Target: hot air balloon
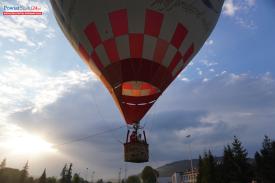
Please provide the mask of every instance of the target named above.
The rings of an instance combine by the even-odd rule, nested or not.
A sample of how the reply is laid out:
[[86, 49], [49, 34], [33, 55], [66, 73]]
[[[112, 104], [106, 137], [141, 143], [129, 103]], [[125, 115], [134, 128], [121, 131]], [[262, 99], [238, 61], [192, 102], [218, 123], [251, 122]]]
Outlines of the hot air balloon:
[[[138, 134], [139, 123], [143, 117], [169, 85], [188, 64], [200, 49], [209, 36], [216, 24], [220, 14], [224, 0], [111, 0], [51, 0], [52, 7], [59, 25], [67, 38], [86, 64], [98, 77], [103, 83], [110, 93], [124, 118], [126, 123], [134, 126], [134, 133]], [[148, 145], [146, 139], [145, 132], [143, 141], [128, 142], [129, 131], [128, 130], [126, 143], [124, 144], [125, 150], [125, 161], [134, 162], [144, 162], [148, 161]]]

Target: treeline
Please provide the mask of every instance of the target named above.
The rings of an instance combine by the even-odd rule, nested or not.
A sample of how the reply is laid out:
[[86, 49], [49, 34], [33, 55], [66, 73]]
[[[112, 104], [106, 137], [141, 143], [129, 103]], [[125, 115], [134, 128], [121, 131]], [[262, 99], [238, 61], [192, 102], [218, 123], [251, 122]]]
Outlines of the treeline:
[[216, 160], [210, 151], [204, 153], [204, 155], [199, 157], [199, 173], [197, 179], [197, 183], [249, 183], [253, 182], [262, 183], [275, 183], [275, 141], [273, 141], [267, 136], [265, 136], [262, 145], [261, 149], [255, 153], [254, 159], [249, 159], [247, 151], [244, 147], [239, 139], [235, 136], [231, 145], [227, 145], [224, 149], [223, 156], [221, 160]]
[[157, 183], [157, 179], [159, 176], [159, 175], [158, 171], [149, 166], [145, 166], [142, 172], [139, 176], [137, 175], [129, 176], [127, 180], [125, 182], [123, 179], [122, 183]]
[[[0, 183], [89, 183], [89, 181], [88, 181], [83, 178], [77, 173], [73, 173], [72, 166], [74, 165], [70, 164], [68, 165], [66, 164], [63, 168], [60, 174], [60, 178], [52, 177], [47, 177], [46, 169], [44, 169], [44, 170], [39, 178], [35, 178], [29, 175], [28, 168], [29, 170], [29, 164], [27, 161], [26, 163], [22, 169], [22, 170], [15, 169], [6, 167], [6, 164], [7, 160], [5, 159], [1, 162], [0, 167]], [[95, 181], [95, 183], [104, 183], [102, 179]], [[106, 183], [110, 183], [112, 182], [108, 182]]]
[[[15, 169], [6, 167], [6, 164], [7, 160], [5, 159], [1, 162], [0, 167], [0, 183], [91, 183], [91, 181], [88, 181], [83, 178], [77, 173], [73, 173], [73, 165], [71, 164], [65, 164], [60, 174], [60, 178], [52, 177], [47, 177], [46, 169], [44, 169], [44, 170], [39, 178], [34, 178], [30, 176], [28, 171], [29, 167], [29, 163], [28, 162], [23, 166], [22, 170]], [[155, 183], [157, 182], [157, 178], [159, 175], [157, 171], [151, 167], [150, 166], [146, 166], [143, 170], [141, 174], [136, 176], [137, 175], [130, 176], [125, 180], [121, 180], [121, 183]], [[104, 182], [102, 178], [92, 183], [113, 183], [109, 181], [105, 182]]]

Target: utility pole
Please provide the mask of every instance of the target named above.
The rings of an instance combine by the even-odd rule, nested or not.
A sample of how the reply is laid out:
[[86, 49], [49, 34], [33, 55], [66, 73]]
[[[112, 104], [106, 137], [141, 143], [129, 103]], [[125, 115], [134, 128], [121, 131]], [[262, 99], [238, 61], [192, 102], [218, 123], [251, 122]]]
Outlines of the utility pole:
[[88, 173], [89, 169], [87, 167], [86, 169], [85, 180], [88, 181], [87, 178], [88, 180]]
[[125, 167], [123, 168], [125, 168], [124, 175], [124, 180], [126, 183], [127, 177], [127, 172], [128, 170], [127, 163], [125, 163]]
[[95, 171], [93, 171], [92, 173], [91, 180], [92, 178], [92, 183], [94, 183]]
[[120, 168], [118, 175], [118, 183], [121, 183], [121, 172], [122, 168]]
[[[191, 142], [189, 140], [189, 146], [188, 144], [189, 150], [190, 161], [191, 171], [191, 176], [193, 176], [193, 167], [192, 154], [191, 146]], [[188, 139], [192, 136], [190, 134], [185, 137]]]

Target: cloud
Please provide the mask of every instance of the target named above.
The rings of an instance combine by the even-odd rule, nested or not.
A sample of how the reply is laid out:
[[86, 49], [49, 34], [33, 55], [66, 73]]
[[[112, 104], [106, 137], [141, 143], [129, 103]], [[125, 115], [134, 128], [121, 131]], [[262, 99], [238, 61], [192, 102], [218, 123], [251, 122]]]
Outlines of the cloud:
[[211, 40], [207, 40], [205, 44], [208, 46], [209, 46], [214, 44], [214, 40], [210, 39]]
[[50, 39], [54, 38], [55, 36], [55, 29], [54, 29], [51, 27], [47, 29], [47, 32], [46, 37]]
[[204, 60], [200, 60], [199, 63], [201, 63], [205, 66], [210, 67], [218, 65], [218, 63], [213, 61], [208, 61], [210, 60], [202, 59]]
[[24, 48], [20, 48], [16, 50], [6, 50], [3, 56], [3, 58], [8, 60], [11, 61], [16, 61], [20, 60], [17, 58], [21, 58], [27, 55], [28, 51], [28, 50]]
[[204, 78], [203, 81], [204, 82], [208, 82], [210, 80], [208, 78]]
[[[248, 74], [236, 74], [225, 71], [219, 71], [215, 68], [216, 62], [205, 59], [198, 62], [200, 66], [196, 70], [200, 78], [191, 80], [190, 77], [179, 77], [162, 95], [153, 108], [149, 112], [143, 121], [150, 145], [150, 165], [159, 165], [170, 161], [188, 158], [187, 144], [191, 143], [194, 157], [210, 148], [216, 153], [222, 151], [224, 145], [232, 140], [233, 135], [239, 135], [245, 146], [249, 147], [249, 152], [254, 153], [255, 145], [260, 143], [264, 134], [273, 135], [275, 112], [275, 84], [274, 77], [269, 73], [257, 76], [252, 76]], [[19, 63], [14, 63], [8, 68], [2, 68], [0, 74], [0, 130], [2, 136], [8, 137], [14, 134], [27, 133], [35, 133], [44, 134], [52, 143], [59, 144], [115, 128], [124, 124], [123, 119], [106, 89], [87, 71], [73, 70], [53, 74]], [[99, 176], [104, 175], [108, 171], [110, 176], [116, 175], [119, 167], [123, 166], [123, 146], [119, 143], [125, 139], [126, 127], [111, 132], [102, 134], [95, 137], [84, 139], [78, 142], [57, 146], [62, 153], [62, 157], [48, 157], [46, 162], [36, 164], [45, 165], [53, 172], [60, 171], [65, 162], [73, 162], [77, 169], [93, 166]], [[21, 45], [25, 45], [41, 47], [45, 45], [44, 40], [37, 42], [32, 35], [39, 35], [43, 34], [50, 39], [55, 37], [55, 31], [50, 28], [47, 17], [37, 17], [29, 19], [0, 17], [0, 25], [7, 25], [11, 27], [0, 27], [0, 37], [7, 41], [12, 40], [16, 43], [21, 42], [20, 48], [12, 50], [6, 50], [4, 57], [9, 60], [14, 61], [17, 57], [29, 54], [29, 50]], [[256, 1], [245, 0], [242, 7], [238, 1], [229, 0], [225, 2], [224, 14], [239, 21], [239, 25], [245, 26], [247, 19], [240, 19], [240, 14], [255, 6]], [[143, 165], [129, 165], [129, 169], [133, 171], [140, 169]], [[206, 44], [213, 45], [214, 41], [209, 39]], [[187, 134], [192, 134], [190, 139], [185, 138]], [[22, 4], [30, 2], [21, 0]]]
[[47, 3], [45, 2], [40, 2], [24, 0], [18, 0], [16, 4], [12, 4], [8, 1], [1, 2], [3, 3], [1, 4], [10, 5], [33, 5], [41, 7], [42, 11], [43, 11], [43, 15], [39, 16], [1, 16], [0, 19], [0, 38], [5, 39], [6, 39], [6, 41], [12, 42], [16, 41], [18, 43], [23, 43], [29, 46], [35, 46], [37, 40], [36, 35], [38, 35], [38, 33], [43, 32], [47, 33], [47, 37], [52, 38], [54, 35], [54, 33], [49, 25], [48, 16], [49, 11], [49, 7]]
[[26, 6], [29, 2], [29, 0], [17, 0], [17, 2], [18, 4]]
[[247, 20], [243, 18], [239, 17], [236, 17], [236, 23], [240, 25], [241, 27], [249, 29], [255, 29], [256, 27], [255, 22], [252, 20]]
[[201, 68], [196, 68], [197, 72], [199, 76], [203, 75], [203, 70], [202, 72]]
[[191, 81], [190, 80], [190, 79], [186, 77], [182, 77], [181, 80], [187, 82]]
[[[246, 74], [237, 74], [222, 72], [219, 76], [211, 78], [206, 82], [195, 80], [184, 82], [180, 79], [176, 80], [162, 96], [145, 118], [142, 123], [145, 127], [150, 145], [151, 157], [154, 165], [175, 160], [188, 158], [187, 145], [192, 142], [193, 157], [210, 148], [218, 155], [222, 152], [224, 145], [231, 142], [233, 136], [237, 134], [248, 148], [250, 155], [254, 153], [256, 144], [260, 144], [264, 134], [273, 135], [275, 110], [275, 81], [270, 73], [257, 76], [253, 76]], [[8, 120], [26, 130], [32, 132], [36, 132], [49, 135], [50, 141], [58, 144], [92, 134], [96, 134], [109, 129], [113, 129], [123, 125], [123, 120], [112, 99], [107, 91], [101, 84], [90, 79], [82, 82], [68, 74], [69, 83], [75, 83], [69, 86], [69, 91], [63, 90], [62, 95], [51, 102], [35, 113], [29, 108], [14, 112], [9, 116]], [[103, 175], [107, 169], [112, 176], [116, 174], [116, 168], [123, 164], [122, 143], [125, 138], [126, 129], [123, 128], [75, 143], [60, 146], [59, 150], [80, 167], [84, 167], [92, 164], [97, 167], [98, 175]], [[65, 75], [56, 76], [56, 83], [63, 84]], [[129, 165], [132, 171], [141, 169], [141, 166]], [[184, 137], [191, 133], [190, 140]]]
[[14, 21], [2, 16], [0, 18], [0, 37], [5, 38], [7, 38], [18, 41], [19, 42], [23, 42], [30, 46], [34, 46], [34, 44], [28, 37], [26, 33], [26, 30], [24, 29]]
[[246, 0], [247, 3], [249, 7], [252, 7], [256, 5], [256, 0]]
[[11, 61], [15, 61], [17, 59], [13, 56], [8, 54], [6, 55], [4, 55], [3, 58], [8, 60]]
[[[70, 91], [70, 88], [75, 85], [80, 86], [86, 82], [93, 79], [92, 74], [74, 70], [60, 73], [56, 76], [50, 76], [44, 73], [42, 73], [33, 68], [23, 64], [19, 63], [15, 63], [7, 68], [3, 68], [3, 69], [0, 75], [0, 94], [3, 98], [0, 102], [0, 110], [5, 111], [9, 113], [22, 108], [31, 108], [33, 112], [41, 110], [44, 107], [54, 102], [65, 93]], [[10, 53], [10, 54], [15, 53], [20, 55], [25, 53], [25, 49], [20, 49]]]
[[[77, 70], [72, 70], [65, 72], [61, 72], [54, 75], [39, 71], [34, 68], [18, 62], [15, 62], [6, 67], [1, 68], [0, 77], [0, 94], [1, 98], [0, 103], [0, 136], [1, 140], [0, 147], [1, 151], [0, 156], [11, 157], [18, 161], [14, 162], [15, 168], [19, 166], [18, 162], [25, 161], [28, 158], [34, 167], [35, 167], [33, 171], [37, 174], [41, 164], [37, 162], [34, 157], [27, 157], [23, 156], [21, 158], [14, 158], [11, 152], [7, 149], [8, 145], [13, 139], [16, 141], [22, 137], [28, 137], [37, 134], [40, 136], [45, 136], [50, 139], [51, 132], [46, 130], [39, 130], [39, 128], [31, 130], [29, 125], [32, 120], [41, 127], [42, 127], [40, 122], [48, 123], [50, 115], [47, 115], [47, 106], [51, 105], [61, 100], [62, 96], [70, 94], [72, 88], [76, 88], [80, 89], [86, 85], [85, 83], [88, 82], [93, 85], [96, 81], [90, 72]], [[26, 114], [18, 124], [16, 120], [13, 120], [13, 116], [19, 116], [28, 111], [31, 119], [27, 120]], [[13, 53], [24, 54], [24, 50], [20, 49], [13, 52]], [[49, 158], [55, 158], [60, 162], [64, 157], [55, 156]], [[61, 117], [57, 124], [66, 119], [61, 115]], [[60, 142], [60, 143], [66, 140], [62, 138], [59, 142], [55, 139], [55, 143]], [[46, 115], [43, 118], [40, 114], [36, 119], [37, 113]], [[61, 136], [54, 136], [53, 134], [52, 138]], [[60, 116], [57, 112], [56, 115]], [[41, 113], [42, 111], [46, 113]], [[46, 167], [41, 167], [43, 169]]]
[[258, 26], [256, 26], [254, 21], [251, 17], [251, 13], [254, 8], [256, 5], [256, 0], [234, 1], [236, 0], [226, 0], [224, 4], [223, 10], [223, 14], [226, 16], [233, 18], [236, 24], [237, 24], [244, 28], [250, 29], [254, 29]]
[[233, 0], [229, 0], [225, 1], [225, 2], [223, 10], [223, 13], [228, 16], [234, 16], [236, 12], [239, 8], [234, 2]]
[[38, 95], [35, 96], [33, 101], [34, 105], [33, 112], [40, 111], [43, 107], [55, 102], [57, 99], [65, 93], [70, 91], [70, 88], [75, 85], [81, 87], [81, 85], [88, 81], [92, 78], [90, 73], [82, 73], [78, 71], [69, 71], [65, 73], [62, 73], [59, 77], [49, 78], [42, 84], [38, 84], [39, 92], [38, 90]]

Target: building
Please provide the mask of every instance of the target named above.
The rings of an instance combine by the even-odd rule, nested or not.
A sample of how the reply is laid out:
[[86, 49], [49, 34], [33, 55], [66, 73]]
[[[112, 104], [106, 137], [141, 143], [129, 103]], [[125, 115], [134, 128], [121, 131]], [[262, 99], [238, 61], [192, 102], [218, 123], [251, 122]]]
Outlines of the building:
[[183, 174], [185, 173], [181, 172], [175, 172], [172, 176], [172, 183], [184, 183], [183, 180]]
[[188, 170], [184, 172], [183, 177], [183, 183], [196, 183], [197, 181], [198, 174], [198, 170], [196, 169], [192, 169], [194, 170]]
[[192, 169], [194, 170], [189, 170], [182, 172], [176, 172], [173, 174], [171, 180], [172, 178], [172, 183], [195, 183], [197, 182], [198, 170], [196, 169]]
[[171, 177], [158, 177], [158, 183], [172, 183]]

